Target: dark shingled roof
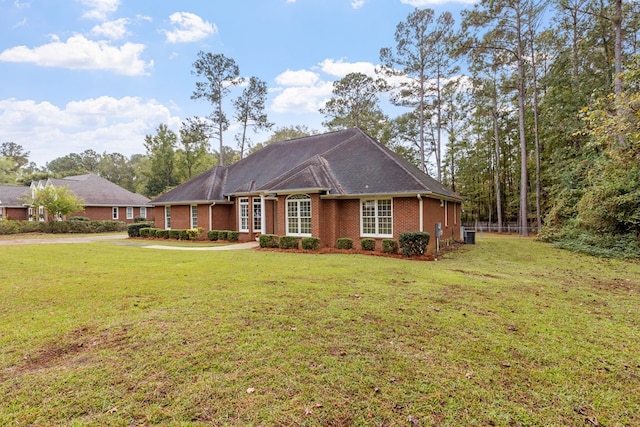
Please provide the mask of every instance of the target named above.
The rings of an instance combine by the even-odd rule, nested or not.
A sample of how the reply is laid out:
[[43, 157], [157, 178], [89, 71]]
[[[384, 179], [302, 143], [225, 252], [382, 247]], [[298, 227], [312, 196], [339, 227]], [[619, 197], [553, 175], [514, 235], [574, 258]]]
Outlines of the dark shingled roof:
[[23, 186], [14, 186], [0, 185], [0, 204], [4, 207], [13, 207], [11, 208], [22, 207], [26, 203], [26, 199], [31, 196], [30, 188]]
[[462, 200], [459, 196], [357, 128], [273, 143], [228, 167], [216, 167], [152, 200], [151, 204], [163, 204], [223, 201], [227, 196], [245, 193], [273, 193], [300, 190], [327, 190], [328, 194], [337, 196], [380, 195], [429, 193], [449, 199]]
[[129, 206], [136, 207], [149, 205], [149, 198], [129, 191], [105, 179], [94, 174], [88, 174], [84, 175], [70, 176], [60, 179], [52, 178], [38, 182], [45, 185], [48, 182], [55, 186], [67, 186], [75, 195], [83, 200], [85, 206]]

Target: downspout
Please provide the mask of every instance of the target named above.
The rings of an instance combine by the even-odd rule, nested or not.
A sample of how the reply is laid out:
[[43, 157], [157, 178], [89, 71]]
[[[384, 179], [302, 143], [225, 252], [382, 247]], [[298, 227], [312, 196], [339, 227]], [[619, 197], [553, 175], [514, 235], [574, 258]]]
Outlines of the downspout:
[[421, 195], [417, 193], [417, 197], [419, 201], [419, 231], [422, 232], [424, 231], [424, 221], [423, 204], [423, 200]]
[[216, 203], [217, 202], [213, 202], [209, 207], [209, 230], [211, 230], [213, 229], [212, 224], [212, 210]]
[[265, 197], [264, 194], [260, 194], [261, 208], [261, 228], [260, 232], [261, 234], [265, 234], [266, 213]]

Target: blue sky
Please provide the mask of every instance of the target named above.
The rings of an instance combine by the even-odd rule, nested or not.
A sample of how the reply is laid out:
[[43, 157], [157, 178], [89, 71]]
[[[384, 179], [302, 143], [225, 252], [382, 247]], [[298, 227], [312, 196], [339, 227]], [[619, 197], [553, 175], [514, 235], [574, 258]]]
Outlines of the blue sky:
[[[221, 53], [235, 60], [243, 77], [255, 76], [265, 81], [269, 89], [267, 114], [276, 127], [301, 125], [320, 130], [323, 118], [317, 111], [331, 95], [332, 83], [350, 72], [373, 74], [382, 47], [393, 47], [395, 27], [416, 7], [433, 7], [437, 15], [446, 10], [453, 12], [457, 22], [460, 9], [472, 7], [473, 0], [247, 0], [221, 1], [183, 0], [179, 2], [141, 0], [0, 0], [0, 142], [14, 141], [30, 152], [30, 160], [41, 166], [58, 157], [91, 149], [101, 154], [117, 152], [127, 155], [144, 152], [143, 142], [145, 134], [153, 134], [161, 122], [177, 130], [181, 121], [192, 116], [207, 116], [212, 105], [191, 98], [197, 78], [191, 72], [198, 51]], [[225, 145], [234, 146], [233, 135], [238, 129], [233, 126], [225, 135]], [[269, 134], [251, 136], [254, 143], [264, 140]], [[239, 96], [240, 88], [230, 98]], [[227, 116], [234, 113], [226, 107]]]

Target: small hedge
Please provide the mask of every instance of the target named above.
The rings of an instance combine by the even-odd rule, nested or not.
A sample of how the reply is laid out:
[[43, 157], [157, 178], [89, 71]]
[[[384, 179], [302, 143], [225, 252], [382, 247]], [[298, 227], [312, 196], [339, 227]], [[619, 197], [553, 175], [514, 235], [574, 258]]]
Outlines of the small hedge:
[[382, 242], [382, 249], [383, 253], [394, 254], [398, 253], [398, 249], [399, 249], [397, 240], [391, 239], [383, 239]]
[[146, 238], [150, 237], [151, 228], [150, 227], [146, 227], [144, 228], [140, 228], [138, 231], [138, 237], [141, 237]]
[[168, 238], [171, 239], [177, 240], [180, 239], [180, 234], [181, 230], [175, 229], [171, 229], [169, 230], [168, 231]]
[[361, 240], [361, 248], [362, 250], [373, 251], [375, 250], [376, 243], [375, 239], [371, 238], [365, 238]]
[[279, 248], [282, 249], [298, 249], [299, 247], [299, 238], [294, 236], [281, 236], [279, 239]]
[[208, 240], [213, 241], [217, 241], [219, 238], [219, 231], [217, 230], [211, 230], [207, 232], [207, 236]]
[[0, 234], [44, 233], [60, 234], [69, 233], [90, 233], [121, 232], [127, 230], [127, 224], [123, 222], [108, 220], [103, 221], [91, 220], [87, 221], [83, 220], [76, 220], [56, 221], [50, 222], [4, 220], [0, 222]]
[[426, 251], [430, 238], [430, 234], [426, 232], [409, 232], [405, 233], [401, 233], [399, 237], [399, 246], [403, 254], [408, 257], [418, 256], [423, 255]]
[[218, 239], [221, 240], [227, 240], [227, 236], [228, 232], [227, 230], [219, 230], [218, 233]]
[[157, 229], [155, 234], [157, 235], [155, 237], [159, 238], [168, 239], [170, 236], [170, 230], [162, 229]]
[[186, 235], [186, 239], [191, 240], [199, 240], [204, 230], [203, 228], [199, 227], [197, 228], [193, 228], [186, 230], [185, 229]]
[[339, 249], [352, 249], [353, 247], [353, 239], [349, 238], [339, 238], [337, 241], [336, 247]]
[[311, 237], [305, 237], [301, 239], [301, 243], [302, 249], [306, 250], [310, 250], [314, 251], [319, 249], [320, 247], [320, 240], [319, 238]]
[[259, 246], [262, 248], [278, 248], [279, 246], [279, 238], [277, 235], [271, 234], [261, 234], [259, 237]]
[[135, 223], [127, 225], [127, 232], [129, 237], [139, 237], [141, 236], [140, 231], [141, 229], [146, 228], [151, 228], [154, 224], [151, 222], [138, 222], [140, 223]]
[[239, 232], [237, 231], [227, 231], [227, 240], [231, 242], [237, 242], [239, 239]]

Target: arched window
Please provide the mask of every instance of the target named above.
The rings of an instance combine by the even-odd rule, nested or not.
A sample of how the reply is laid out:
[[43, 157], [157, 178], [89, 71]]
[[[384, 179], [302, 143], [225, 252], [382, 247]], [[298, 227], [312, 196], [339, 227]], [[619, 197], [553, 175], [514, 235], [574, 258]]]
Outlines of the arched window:
[[286, 235], [311, 236], [311, 196], [304, 194], [292, 195], [287, 198], [287, 226]]

